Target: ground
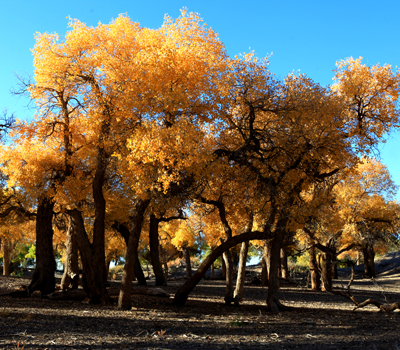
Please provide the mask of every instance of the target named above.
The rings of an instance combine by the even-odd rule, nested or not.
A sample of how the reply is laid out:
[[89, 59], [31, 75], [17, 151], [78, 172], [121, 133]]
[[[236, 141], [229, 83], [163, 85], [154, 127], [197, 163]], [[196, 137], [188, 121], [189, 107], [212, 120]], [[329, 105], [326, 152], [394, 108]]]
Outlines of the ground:
[[[118, 311], [115, 305], [90, 305], [81, 301], [66, 301], [43, 299], [38, 295], [27, 298], [15, 298], [8, 296], [0, 295], [0, 349], [233, 349], [364, 349], [400, 349], [400, 314], [398, 310], [389, 314], [379, 312], [373, 305], [352, 312], [354, 305], [342, 296], [310, 290], [301, 285], [290, 284], [282, 281], [280, 290], [283, 303], [294, 308], [290, 311], [272, 314], [266, 311], [265, 301], [267, 289], [260, 286], [246, 286], [243, 304], [238, 307], [223, 305], [224, 282], [220, 280], [203, 280], [190, 296], [186, 306], [177, 308], [171, 305], [173, 294], [184, 281], [170, 281], [164, 290], [171, 294], [170, 298], [140, 295], [132, 295], [133, 307], [131, 311]], [[359, 301], [371, 298], [391, 302], [400, 301], [400, 274], [390, 274], [374, 281], [358, 278], [354, 281], [352, 289]], [[0, 280], [0, 294], [7, 293], [29, 283], [29, 279], [2, 276]], [[345, 282], [344, 278], [335, 282], [336, 287]]]

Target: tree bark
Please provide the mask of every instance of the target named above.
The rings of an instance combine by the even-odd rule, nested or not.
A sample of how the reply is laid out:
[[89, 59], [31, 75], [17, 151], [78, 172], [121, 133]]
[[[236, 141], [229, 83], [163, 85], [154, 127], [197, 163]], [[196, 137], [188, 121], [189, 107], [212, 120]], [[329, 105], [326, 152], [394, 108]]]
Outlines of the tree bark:
[[312, 245], [309, 251], [310, 256], [309, 259], [309, 263], [311, 282], [311, 289], [314, 290], [320, 290], [320, 275], [318, 269], [316, 257], [316, 252], [315, 247], [316, 246]]
[[286, 308], [286, 307], [281, 304], [279, 300], [279, 277], [278, 273], [280, 265], [280, 251], [283, 244], [284, 237], [286, 225], [288, 218], [284, 218], [279, 220], [278, 220], [277, 226], [271, 245], [271, 249], [269, 257], [269, 264], [268, 288], [267, 305], [269, 309], [273, 312], [278, 312]]
[[265, 269], [262, 273], [261, 279], [261, 285], [266, 286], [268, 286], [269, 275], [270, 271], [270, 259], [272, 247], [272, 239], [266, 239], [265, 242], [263, 250], [263, 257]]
[[69, 212], [76, 235], [77, 241], [79, 248], [83, 270], [83, 283], [84, 289], [89, 299], [89, 303], [97, 304], [103, 302], [108, 303], [109, 299], [106, 288], [104, 277], [104, 273], [105, 267], [103, 262], [100, 267], [97, 261], [102, 260], [99, 258], [95, 259], [96, 251], [90, 242], [84, 224], [84, 220], [81, 213], [78, 209], [74, 209]]
[[287, 279], [289, 278], [288, 265], [288, 261], [286, 249], [285, 247], [282, 247], [280, 252], [281, 264], [280, 270], [281, 272], [281, 276], [283, 279]]
[[62, 290], [73, 289], [77, 289], [79, 284], [79, 268], [78, 249], [78, 245], [75, 230], [75, 224], [73, 219], [69, 215], [68, 222], [68, 227], [66, 237], [66, 255], [64, 269], [64, 273], [61, 282], [61, 286]]
[[249, 245], [249, 241], [244, 241], [246, 242], [242, 242], [240, 251], [239, 264], [238, 273], [236, 283], [236, 287], [234, 293], [234, 299], [235, 305], [239, 305], [239, 304], [243, 299], [243, 294], [245, 278], [246, 263]]
[[190, 258], [190, 250], [189, 248], [185, 246], [183, 249], [184, 258], [185, 258], [186, 275], [189, 279], [192, 275], [191, 263]]
[[375, 267], [374, 260], [375, 254], [373, 246], [374, 245], [370, 243], [366, 243], [365, 247], [363, 248], [364, 264], [364, 274], [366, 278], [371, 278], [375, 277]]
[[30, 284], [28, 288], [29, 295], [38, 289], [42, 296], [55, 292], [55, 276], [56, 264], [53, 252], [53, 246], [52, 242], [53, 238], [53, 229], [52, 224], [54, 203], [52, 199], [44, 197], [39, 200], [36, 219], [36, 267]]
[[159, 221], [154, 214], [150, 214], [150, 218], [149, 241], [151, 262], [153, 267], [153, 271], [155, 275], [156, 281], [156, 286], [167, 286], [165, 275], [164, 275], [160, 259], [159, 242], [159, 233], [158, 229], [159, 225]]
[[229, 249], [242, 242], [257, 239], [264, 239], [266, 235], [264, 232], [256, 231], [252, 231], [254, 232], [245, 233], [235, 236], [222, 243], [213, 250], [210, 253], [202, 262], [197, 270], [190, 279], [185, 282], [178, 290], [175, 295], [173, 303], [174, 305], [183, 306], [187, 300], [190, 293], [195, 287], [199, 281], [203, 278], [206, 272], [218, 257], [224, 252]]
[[[139, 259], [137, 252], [133, 258], [134, 260], [134, 272], [133, 281], [135, 278], [138, 280], [138, 284], [144, 286], [148, 285], [147, 284], [145, 276], [139, 260]], [[129, 238], [131, 234], [128, 228], [124, 225], [118, 222], [113, 222], [115, 223], [111, 226], [114, 228], [119, 232], [124, 239], [125, 242], [128, 247], [128, 244]], [[138, 243], [140, 237], [137, 237]], [[139, 231], [139, 235], [140, 236], [140, 232]], [[130, 219], [133, 220], [133, 218]]]
[[131, 221], [131, 226], [126, 255], [126, 259], [121, 283], [121, 287], [118, 302], [118, 308], [124, 310], [131, 310], [131, 289], [135, 266], [138, 260], [138, 247], [140, 235], [142, 228], [144, 219], [144, 215], [147, 208], [150, 202], [149, 200], [138, 199], [135, 205], [135, 209]]
[[330, 250], [325, 251], [322, 251], [320, 255], [319, 263], [321, 271], [322, 287], [323, 292], [324, 291], [328, 290], [326, 291], [332, 290], [332, 255]]
[[10, 268], [11, 252], [11, 245], [8, 239], [4, 238], [2, 240], [3, 260], [3, 275], [5, 276], [9, 276], [10, 272]]

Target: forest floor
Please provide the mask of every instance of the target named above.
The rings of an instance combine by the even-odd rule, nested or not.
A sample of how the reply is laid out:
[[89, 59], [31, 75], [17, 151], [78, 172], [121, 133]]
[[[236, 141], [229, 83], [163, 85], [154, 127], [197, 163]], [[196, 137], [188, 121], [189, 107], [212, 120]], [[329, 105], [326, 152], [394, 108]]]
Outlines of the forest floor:
[[[132, 298], [133, 308], [129, 311], [118, 311], [115, 305], [91, 305], [82, 301], [65, 301], [42, 298], [35, 294], [29, 298], [15, 298], [3, 295], [30, 283], [28, 278], [0, 277], [0, 349], [229, 349], [233, 350], [248, 349], [364, 349], [400, 349], [400, 310], [389, 313], [379, 312], [375, 305], [352, 311], [355, 305], [342, 296], [307, 289], [304, 285], [281, 282], [281, 299], [284, 304], [293, 307], [291, 311], [276, 313], [267, 312], [265, 304], [267, 289], [261, 286], [245, 286], [244, 302], [238, 307], [223, 305], [224, 280], [202, 280], [192, 293], [184, 307], [172, 307], [172, 297], [184, 280], [170, 281], [163, 289], [170, 294], [170, 298], [134, 294]], [[400, 300], [400, 273], [390, 273], [371, 281], [357, 276], [352, 285], [352, 293], [360, 301], [371, 298], [392, 303]], [[348, 276], [342, 274], [342, 278], [333, 282], [336, 288], [346, 284]], [[119, 282], [113, 281], [112, 286], [117, 286]]]

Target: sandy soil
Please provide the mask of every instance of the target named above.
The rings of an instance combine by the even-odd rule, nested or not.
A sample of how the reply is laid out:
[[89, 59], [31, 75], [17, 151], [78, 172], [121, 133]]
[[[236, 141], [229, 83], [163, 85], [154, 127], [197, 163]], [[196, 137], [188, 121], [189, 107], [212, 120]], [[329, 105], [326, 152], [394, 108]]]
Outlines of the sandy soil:
[[[245, 301], [238, 307], [223, 305], [224, 281], [203, 280], [192, 293], [185, 307], [178, 308], [171, 305], [173, 294], [184, 281], [171, 281], [164, 290], [171, 294], [170, 298], [133, 295], [132, 300], [134, 306], [131, 311], [118, 311], [115, 305], [90, 305], [82, 301], [65, 301], [42, 299], [38, 294], [28, 298], [13, 298], [9, 296], [0, 295], [0, 349], [233, 349], [364, 349], [400, 349], [400, 313], [396, 311], [389, 314], [380, 312], [372, 305], [352, 312], [354, 306], [350, 301], [340, 296], [327, 293], [311, 291], [302, 286], [281, 282], [282, 303], [293, 307], [292, 311], [274, 314], [266, 311], [265, 301], [267, 289], [260, 286], [248, 286], [245, 290]], [[351, 290], [360, 301], [370, 298], [391, 302], [400, 301], [400, 275], [391, 275], [376, 280], [356, 279]], [[29, 279], [2, 277], [0, 281], [0, 294], [4, 294], [29, 283]], [[336, 287], [345, 284], [344, 280], [335, 282]]]

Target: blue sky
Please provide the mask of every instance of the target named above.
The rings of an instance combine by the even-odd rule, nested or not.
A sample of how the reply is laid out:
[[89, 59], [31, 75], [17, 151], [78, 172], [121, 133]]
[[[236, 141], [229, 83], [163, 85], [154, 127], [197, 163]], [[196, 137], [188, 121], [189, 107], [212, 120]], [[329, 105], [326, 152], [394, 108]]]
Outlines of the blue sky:
[[[31, 0], [11, 0], [1, 2], [0, 22], [1, 44], [0, 67], [0, 110], [7, 109], [21, 119], [31, 118], [34, 112], [26, 108], [28, 101], [11, 95], [8, 91], [18, 84], [14, 74], [32, 75], [32, 56], [30, 49], [35, 45], [34, 32], [58, 33], [62, 37], [68, 29], [68, 16], [75, 18], [89, 25], [96, 26], [99, 22], [108, 23], [122, 13], [126, 13], [133, 20], [146, 27], [157, 28], [161, 26], [166, 12], [173, 18], [178, 17], [180, 8], [187, 7], [189, 11], [198, 12], [207, 24], [217, 31], [230, 56], [254, 50], [260, 58], [272, 54], [270, 68], [278, 77], [283, 77], [293, 71], [299, 70], [324, 86], [331, 85], [336, 61], [352, 56], [357, 57], [362, 56], [367, 64], [390, 64], [395, 68], [400, 66], [400, 28], [398, 20], [400, 16], [400, 1], [318, 0], [279, 0], [227, 1], [223, 0], [181, 1], [122, 0], [104, 1], [80, 0], [59, 1]], [[400, 151], [400, 132], [392, 134], [386, 144], [381, 147], [381, 161], [387, 165], [396, 183], [400, 186], [400, 159], [397, 155]], [[400, 200], [400, 194], [396, 197]]]

